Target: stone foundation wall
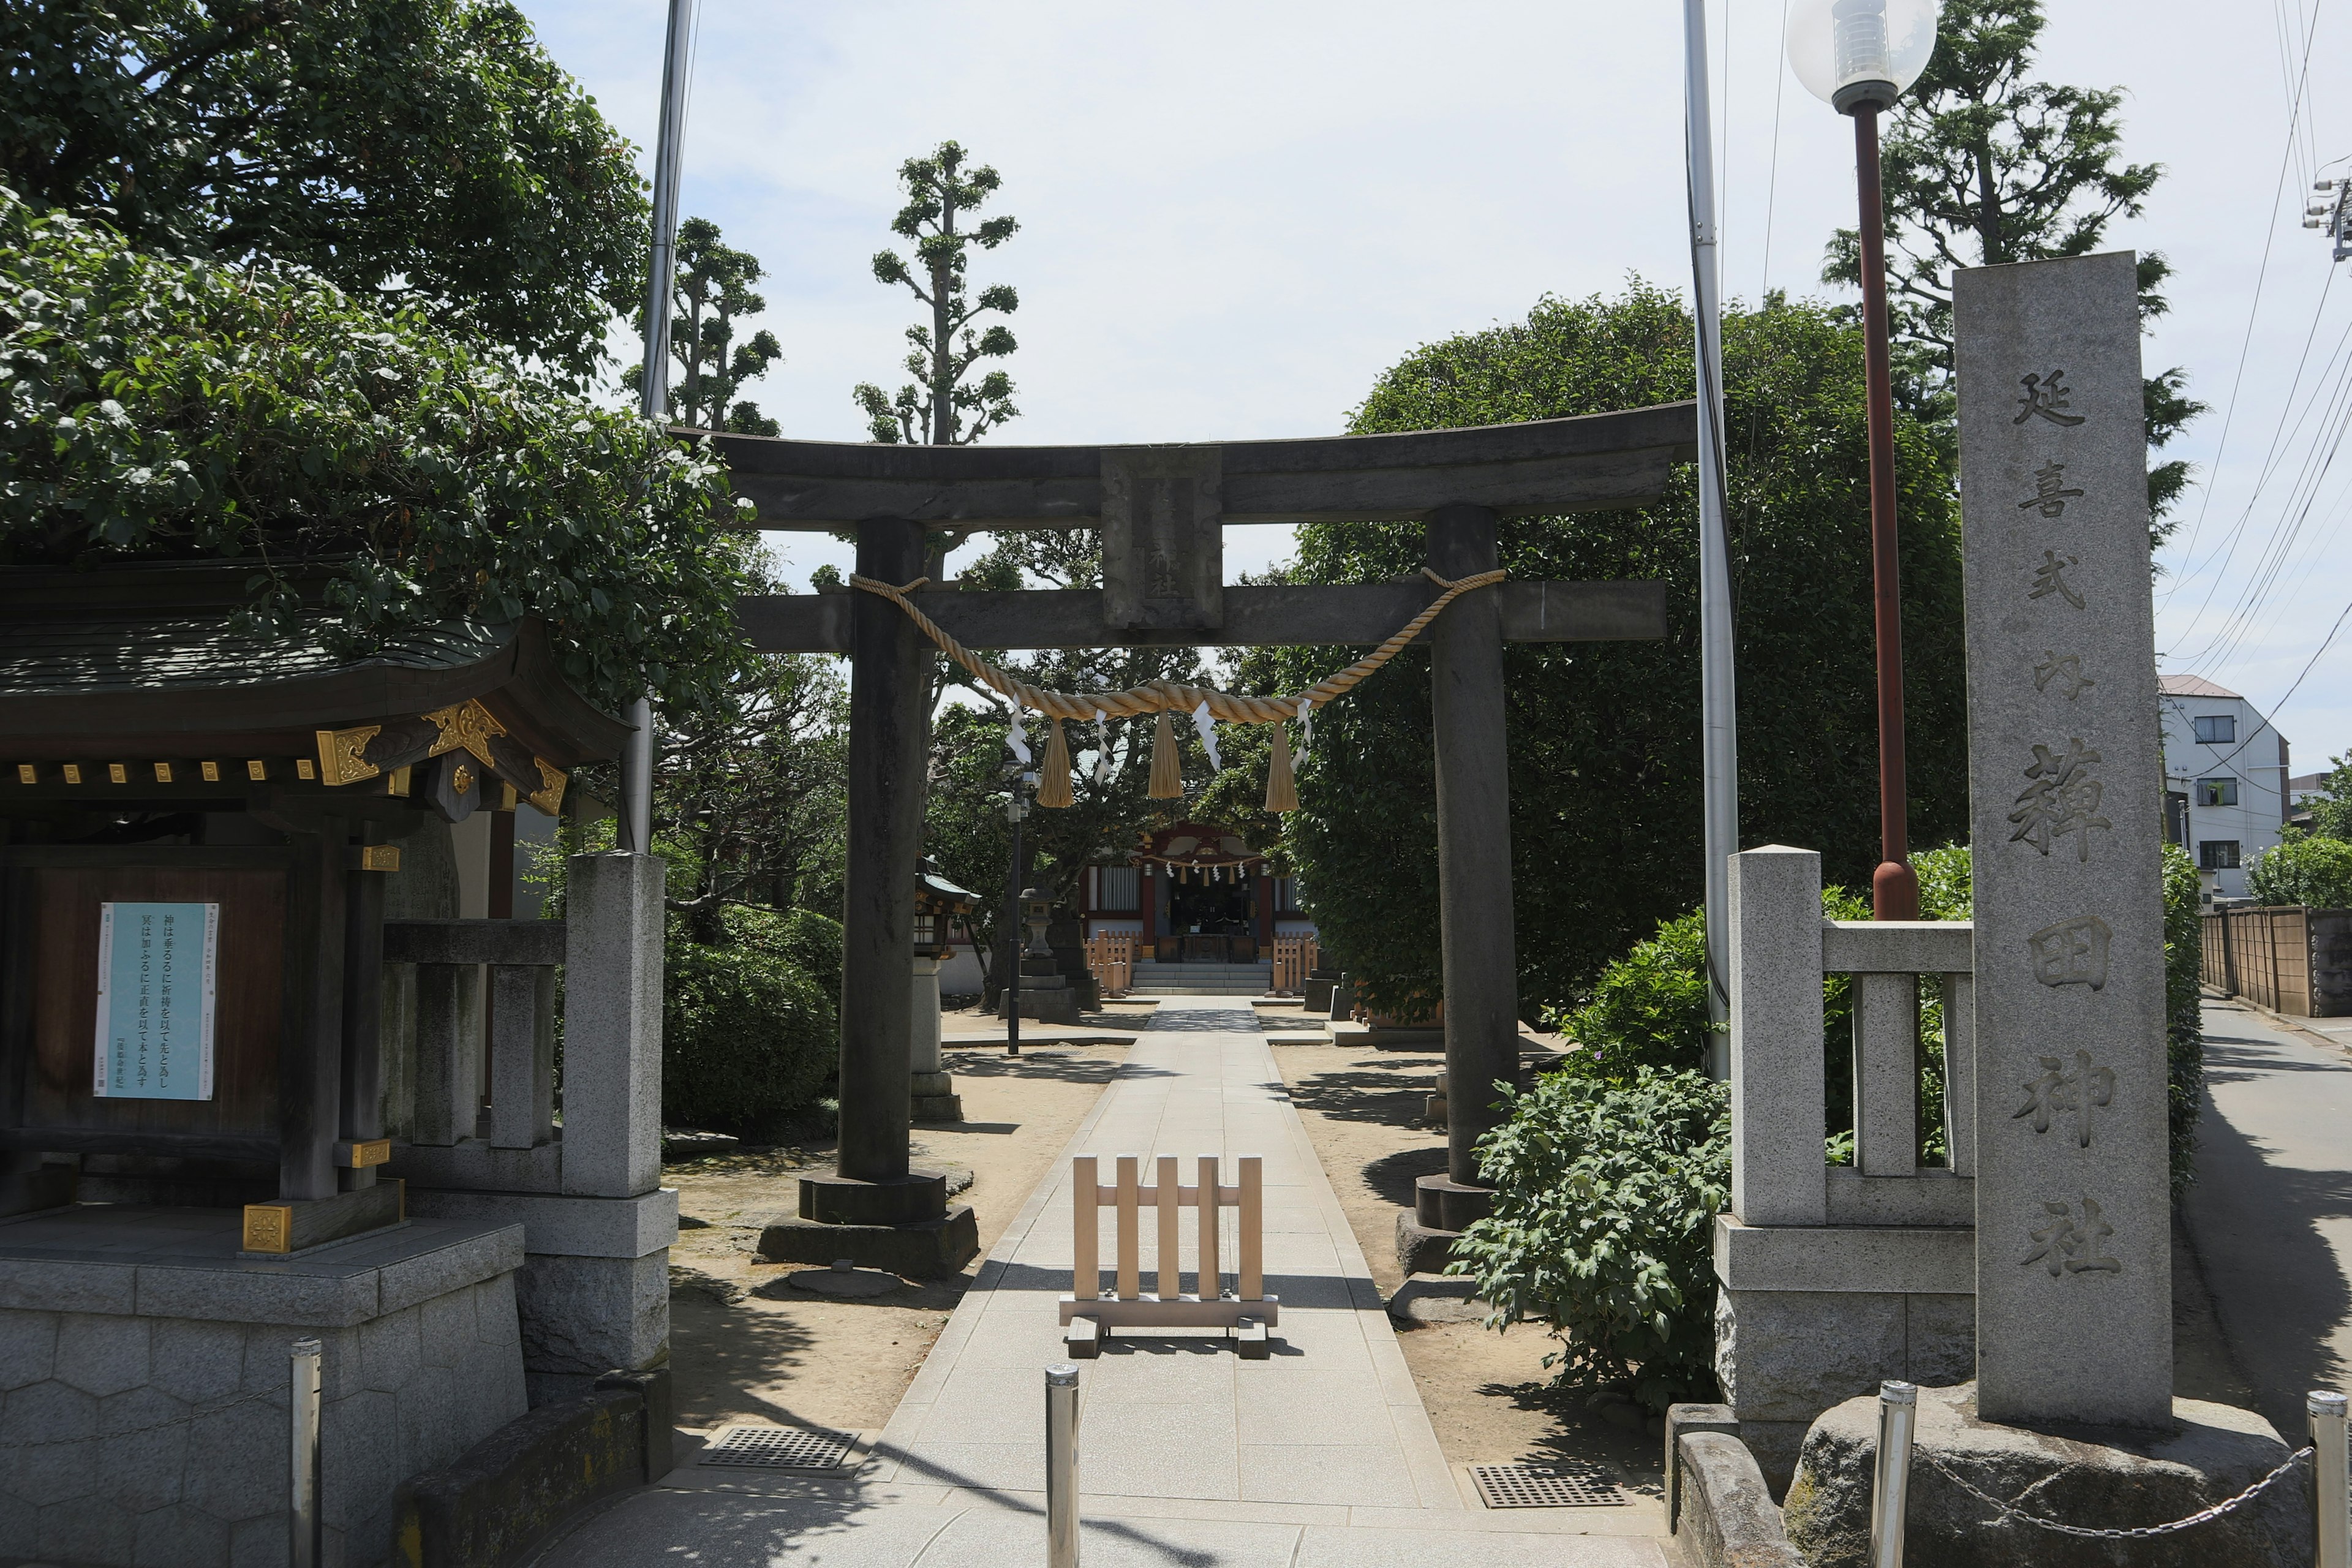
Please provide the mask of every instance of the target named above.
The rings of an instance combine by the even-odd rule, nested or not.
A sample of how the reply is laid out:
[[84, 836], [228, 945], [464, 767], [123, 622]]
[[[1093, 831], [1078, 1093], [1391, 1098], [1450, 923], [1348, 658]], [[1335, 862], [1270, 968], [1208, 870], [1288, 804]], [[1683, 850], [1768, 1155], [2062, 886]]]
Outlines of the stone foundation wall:
[[[521, 1261], [519, 1226], [462, 1248], [498, 1256], [460, 1259], [471, 1279], [417, 1278], [412, 1300], [387, 1290], [362, 1321], [333, 1310], [305, 1322], [301, 1307], [341, 1305], [307, 1277], [236, 1275], [225, 1287], [191, 1270], [137, 1270], [48, 1264], [36, 1290], [23, 1288], [20, 1262], [0, 1266], [0, 1557], [141, 1568], [227, 1568], [287, 1561], [290, 1346], [303, 1337], [321, 1341], [324, 1568], [373, 1568], [393, 1559], [394, 1489], [406, 1478], [444, 1466], [527, 1408], [512, 1269]], [[205, 1306], [194, 1299], [171, 1303], [172, 1288], [213, 1285], [248, 1299], [212, 1304], [223, 1312], [253, 1310], [256, 1281], [279, 1288], [283, 1321], [224, 1321], [169, 1310]]]

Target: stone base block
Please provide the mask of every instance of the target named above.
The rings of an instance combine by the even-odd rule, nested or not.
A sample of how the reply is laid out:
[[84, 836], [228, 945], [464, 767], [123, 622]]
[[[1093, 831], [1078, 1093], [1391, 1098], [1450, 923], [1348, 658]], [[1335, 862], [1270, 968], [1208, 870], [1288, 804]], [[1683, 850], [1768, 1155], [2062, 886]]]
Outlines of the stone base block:
[[[1973, 1384], [1920, 1390], [1904, 1561], [1912, 1568], [2097, 1568], [2127, 1562], [2137, 1568], [2298, 1568], [2313, 1560], [2309, 1468], [2298, 1466], [2255, 1500], [2230, 1514], [2177, 1533], [2122, 1542], [2063, 1535], [2022, 1522], [1967, 1496], [1946, 1471], [2037, 1518], [2096, 1528], [2146, 1527], [2185, 1518], [2253, 1484], [2285, 1459], [2290, 1450], [2266, 1421], [2252, 1412], [2197, 1401], [2175, 1399], [2171, 1428], [2150, 1431], [1990, 1425], [1976, 1419]], [[1789, 1538], [1814, 1568], [1866, 1568], [1877, 1403], [1871, 1396], [1845, 1401], [1813, 1423], [1785, 1505]]]
[[64, 1208], [75, 1202], [78, 1173], [72, 1166], [28, 1163], [23, 1170], [10, 1172], [0, 1163], [0, 1217]]
[[605, 1258], [530, 1254], [516, 1277], [524, 1365], [532, 1405], [583, 1395], [597, 1376], [613, 1370], [639, 1370], [661, 1363], [667, 1356], [669, 1341], [669, 1291], [667, 1247], [636, 1258]]
[[1411, 1214], [1400, 1212], [1397, 1217], [1396, 1254], [1400, 1270], [1406, 1275], [1442, 1273], [1454, 1258], [1453, 1245], [1459, 1239], [1459, 1232], [1423, 1226]]
[[1738, 1438], [1714, 1429], [1685, 1430], [1674, 1442], [1680, 1485], [1674, 1525], [1674, 1560], [1685, 1568], [1806, 1568], [1806, 1561], [1788, 1539], [1781, 1510], [1773, 1504], [1756, 1460]]
[[1491, 1213], [1493, 1188], [1459, 1183], [1444, 1174], [1419, 1177], [1415, 1184], [1415, 1218], [1424, 1227], [1459, 1232]]
[[761, 1261], [830, 1264], [845, 1258], [857, 1265], [912, 1278], [939, 1278], [956, 1273], [978, 1254], [976, 1218], [970, 1205], [957, 1205], [941, 1218], [898, 1226], [820, 1223], [803, 1218], [777, 1218], [763, 1229], [756, 1255]]
[[[1967, 1295], [1929, 1295], [1846, 1291], [1764, 1291], [1724, 1289], [1717, 1292], [1716, 1363], [1725, 1398], [1744, 1422], [1809, 1422], [1844, 1399], [1875, 1392], [1880, 1381], [1897, 1378], [1929, 1386], [1954, 1384], [1974, 1375], [1974, 1298]], [[1759, 1452], [1769, 1478], [1774, 1467]]]
[[1410, 1276], [1386, 1303], [1387, 1314], [1401, 1327], [1408, 1328], [1444, 1323], [1484, 1321], [1491, 1310], [1491, 1304], [1475, 1297], [1475, 1282], [1470, 1278], [1423, 1273]]
[[946, 1211], [945, 1178], [938, 1172], [912, 1171], [903, 1177], [887, 1181], [866, 1181], [846, 1177], [835, 1171], [802, 1176], [799, 1182], [799, 1218], [827, 1225], [899, 1226], [938, 1220]]
[[960, 1094], [915, 1096], [911, 1101], [910, 1119], [918, 1122], [956, 1122], [964, 1120]]

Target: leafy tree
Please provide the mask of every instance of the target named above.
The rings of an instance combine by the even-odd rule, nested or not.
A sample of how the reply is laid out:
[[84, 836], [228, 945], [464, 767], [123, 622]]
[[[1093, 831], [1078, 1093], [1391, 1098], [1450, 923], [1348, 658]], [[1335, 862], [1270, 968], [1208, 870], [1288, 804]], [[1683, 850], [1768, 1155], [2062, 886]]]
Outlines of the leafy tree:
[[247, 629], [263, 635], [284, 628], [300, 601], [300, 572], [323, 572], [332, 652], [358, 658], [452, 620], [542, 617], [570, 680], [610, 709], [650, 689], [676, 708], [717, 699], [741, 665], [731, 605], [743, 584], [722, 466], [634, 416], [592, 405], [436, 330], [415, 306], [385, 312], [297, 268], [178, 261], [140, 253], [104, 226], [27, 205], [0, 189], [0, 563], [61, 563], [122, 556], [249, 559], [257, 585]]
[[993, 167], [964, 168], [968, 153], [959, 143], [948, 140], [929, 157], [907, 160], [899, 172], [909, 199], [892, 222], [892, 230], [915, 245], [912, 266], [894, 250], [877, 253], [871, 266], [878, 282], [907, 288], [930, 311], [930, 321], [908, 327], [906, 372], [918, 379], [890, 396], [874, 384], [860, 384], [852, 392], [878, 443], [968, 444], [1017, 415], [1010, 377], [1002, 368], [989, 369], [972, 384], [965, 379], [982, 360], [1009, 356], [1018, 347], [1013, 332], [1001, 321], [976, 328], [978, 319], [990, 313], [1008, 315], [1018, 310], [1018, 294], [1010, 284], [991, 284], [974, 298], [968, 293], [967, 268], [971, 247], [992, 250], [1013, 237], [1019, 226], [1009, 215], [988, 218], [971, 228], [959, 228], [959, 221], [986, 204], [1002, 181]]
[[644, 285], [647, 208], [631, 152], [584, 92], [541, 50], [520, 8], [505, 0], [55, 0], [0, 6], [0, 53], [15, 63], [0, 80], [0, 176], [32, 205], [105, 216], [138, 247], [242, 261], [260, 255], [304, 264], [364, 300], [423, 307], [436, 323], [503, 343], [578, 385], [598, 369], [611, 317], [634, 313]]
[[[1517, 953], [1528, 1016], [1580, 1004], [1601, 966], [1701, 897], [1696, 487], [1685, 469], [1652, 508], [1506, 521], [1501, 563], [1516, 578], [1655, 579], [1666, 584], [1668, 633], [1662, 642], [1512, 646], [1506, 650]], [[1830, 881], [1866, 886], [1876, 855], [1874, 668], [1861, 332], [1849, 315], [1775, 297], [1765, 309], [1726, 318], [1731, 542], [1741, 677], [1742, 840], [1818, 847]], [[1440, 972], [1427, 656], [1412, 649], [1318, 715], [1285, 842], [1325, 938], [1379, 1008], [1435, 988]], [[1691, 320], [1675, 297], [1637, 282], [1617, 300], [1541, 300], [1525, 321], [1423, 347], [1383, 374], [1351, 423], [1357, 432], [1491, 425], [1682, 400], [1691, 383]], [[1929, 433], [1914, 418], [1897, 416], [1912, 841], [1934, 844], [1965, 829], [1966, 799], [1958, 549], [1951, 474]], [[1416, 572], [1423, 558], [1423, 529], [1408, 524], [1317, 523], [1300, 529], [1299, 580], [1370, 583]], [[1238, 666], [1247, 689], [1293, 691], [1347, 663], [1350, 649], [1254, 650]]]
[[[723, 245], [718, 225], [699, 217], [684, 220], [677, 230], [673, 296], [676, 313], [669, 338], [671, 354], [679, 363], [667, 391], [667, 409], [674, 422], [712, 430], [771, 437], [779, 434], [776, 421], [764, 417], [755, 403], [735, 397], [742, 386], [781, 361], [782, 348], [772, 333], [763, 329], [740, 344], [734, 342], [735, 321], [764, 310], [767, 301], [750, 287], [765, 274], [756, 257]], [[622, 379], [632, 391], [642, 386], [642, 364], [628, 367]]]
[[[1952, 268], [2085, 255], [2102, 247], [2113, 220], [2141, 216], [2144, 199], [2164, 174], [2161, 165], [2122, 162], [2121, 92], [2058, 86], [2028, 79], [2044, 18], [2041, 0], [1945, 0], [1935, 56], [1884, 128], [1883, 180], [1888, 221], [1890, 306], [1902, 353], [1905, 392], [1918, 412], [1948, 420], [1953, 398], [1950, 276]], [[2147, 437], [2151, 449], [2165, 447], [2205, 405], [2185, 397], [2186, 372], [2175, 366], [2146, 380]], [[2159, 521], [2188, 482], [2189, 464], [2173, 460], [2157, 465], [2147, 477], [2151, 511]], [[2160, 289], [2172, 270], [2160, 252], [2139, 258], [2142, 319], [2153, 320], [2169, 308]], [[1859, 286], [1858, 235], [1841, 229], [1831, 246], [1825, 280]], [[2158, 542], [2170, 527], [2158, 522]]]
[[2331, 909], [2352, 908], [2352, 844], [2333, 837], [2302, 837], [2263, 852], [2250, 864], [2247, 879], [2250, 893], [2260, 904]]
[[710, 944], [723, 942], [722, 910], [736, 904], [837, 911], [842, 904], [846, 804], [847, 693], [834, 661], [815, 656], [761, 655], [719, 700], [662, 713], [655, 803], [656, 840], [669, 862], [670, 907], [684, 917], [692, 940]]
[[2310, 801], [2314, 835], [2339, 840], [2352, 841], [2352, 752], [2333, 759], [2332, 770], [2322, 784], [2323, 797]]

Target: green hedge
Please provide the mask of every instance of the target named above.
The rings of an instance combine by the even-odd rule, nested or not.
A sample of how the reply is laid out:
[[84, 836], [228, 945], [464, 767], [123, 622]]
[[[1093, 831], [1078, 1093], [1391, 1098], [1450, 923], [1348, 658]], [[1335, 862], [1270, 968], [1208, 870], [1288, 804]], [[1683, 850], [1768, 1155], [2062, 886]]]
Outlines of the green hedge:
[[2297, 905], [2320, 909], [2352, 908], [2352, 843], [2326, 837], [2298, 837], [2258, 855], [2249, 867], [2247, 879], [2250, 894], [2264, 905]]
[[733, 1133], [754, 1142], [776, 1142], [816, 1104], [838, 1062], [839, 923], [811, 912], [730, 909], [725, 919], [730, 945], [707, 945], [671, 938], [664, 989], [664, 1121]]

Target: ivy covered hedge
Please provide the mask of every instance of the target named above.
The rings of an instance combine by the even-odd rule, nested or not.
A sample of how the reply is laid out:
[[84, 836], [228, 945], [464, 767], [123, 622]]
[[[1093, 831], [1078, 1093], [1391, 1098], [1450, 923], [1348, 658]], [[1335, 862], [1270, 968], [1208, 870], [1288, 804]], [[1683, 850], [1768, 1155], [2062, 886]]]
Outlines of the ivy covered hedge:
[[0, 188], [0, 564], [65, 564], [132, 557], [245, 560], [254, 570], [249, 629], [265, 635], [286, 625], [299, 605], [290, 563], [332, 563], [326, 601], [340, 654], [360, 658], [404, 635], [449, 619], [544, 618], [571, 681], [610, 710], [649, 689], [677, 704], [714, 695], [740, 662], [730, 606], [742, 581], [724, 470], [705, 450], [682, 448], [646, 422], [568, 396], [498, 350], [433, 328], [420, 312], [376, 310], [299, 268], [182, 260], [139, 252], [104, 225], [34, 208]]

